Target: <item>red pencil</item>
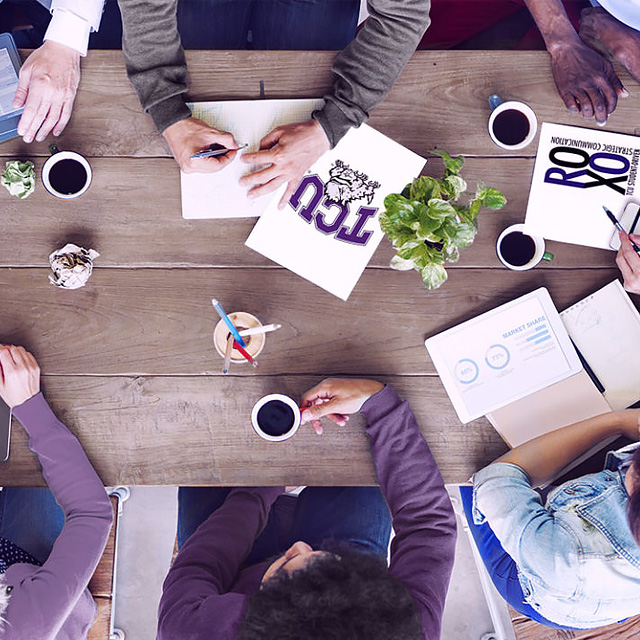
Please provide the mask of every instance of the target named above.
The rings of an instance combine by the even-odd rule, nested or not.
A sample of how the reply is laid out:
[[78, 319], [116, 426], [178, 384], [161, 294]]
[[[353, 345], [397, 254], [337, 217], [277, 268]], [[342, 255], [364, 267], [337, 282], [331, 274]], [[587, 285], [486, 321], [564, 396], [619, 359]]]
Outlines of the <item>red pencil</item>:
[[236, 341], [234, 341], [234, 348], [254, 367], [258, 367], [258, 362]]

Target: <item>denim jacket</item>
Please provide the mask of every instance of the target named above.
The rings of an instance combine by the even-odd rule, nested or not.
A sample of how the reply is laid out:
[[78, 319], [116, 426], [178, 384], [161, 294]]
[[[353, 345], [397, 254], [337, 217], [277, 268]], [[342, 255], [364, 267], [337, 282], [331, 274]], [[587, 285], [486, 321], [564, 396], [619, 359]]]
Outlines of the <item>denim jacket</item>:
[[551, 622], [574, 628], [592, 628], [619, 621], [640, 612], [640, 548], [633, 538], [627, 521], [626, 508], [629, 496], [624, 485], [625, 463], [639, 442], [607, 455], [604, 470], [568, 482], [553, 490], [544, 505], [525, 472], [516, 465], [495, 462], [474, 475], [474, 521], [478, 524], [487, 521], [506, 551], [515, 561], [526, 602]]

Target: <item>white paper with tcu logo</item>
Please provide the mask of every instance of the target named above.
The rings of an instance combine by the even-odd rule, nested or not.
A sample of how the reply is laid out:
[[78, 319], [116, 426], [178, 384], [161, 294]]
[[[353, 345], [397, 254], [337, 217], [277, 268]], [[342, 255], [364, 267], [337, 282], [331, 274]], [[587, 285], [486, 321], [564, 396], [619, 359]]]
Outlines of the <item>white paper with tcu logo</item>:
[[628, 201], [635, 199], [637, 173], [640, 160], [640, 137], [596, 129], [542, 123], [525, 221], [526, 232], [546, 239], [612, 250], [610, 244], [615, 228], [603, 210], [603, 205], [609, 208], [619, 220]]
[[326, 153], [307, 173], [287, 205], [280, 211], [277, 206], [284, 187], [263, 213], [246, 242], [247, 246], [346, 301], [383, 236], [378, 219], [386, 195], [400, 191], [421, 172], [426, 160], [380, 133], [366, 124], [356, 129], [351, 129], [333, 150]]

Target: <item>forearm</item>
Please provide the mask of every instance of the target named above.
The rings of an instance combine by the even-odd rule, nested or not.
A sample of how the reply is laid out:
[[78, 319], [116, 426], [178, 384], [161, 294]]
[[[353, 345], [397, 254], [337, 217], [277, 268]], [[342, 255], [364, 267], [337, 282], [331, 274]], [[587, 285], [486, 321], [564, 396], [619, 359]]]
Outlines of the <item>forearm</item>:
[[545, 483], [554, 477], [574, 460], [604, 440], [629, 432], [632, 420], [637, 431], [637, 413], [630, 411], [606, 413], [551, 432], [527, 442], [513, 449], [494, 462], [509, 462], [524, 470], [529, 477], [533, 486], [538, 486]]
[[343, 137], [350, 127], [357, 127], [368, 118], [370, 110], [384, 99], [416, 48], [429, 23], [428, 16], [430, 0], [369, 0], [368, 7], [370, 15], [352, 42], [336, 57], [332, 69], [334, 81], [332, 92], [325, 96], [326, 106], [313, 115], [322, 126], [332, 147]]
[[579, 37], [569, 19], [564, 8], [562, 0], [525, 0], [527, 6], [539, 29], [549, 53], [553, 54], [557, 49], [580, 41]]
[[118, 0], [123, 24], [123, 51], [128, 75], [144, 109], [151, 115], [159, 132], [163, 132], [170, 125], [191, 115], [184, 101], [184, 95], [187, 90], [187, 68], [185, 55], [181, 45], [176, 16], [177, 0]]

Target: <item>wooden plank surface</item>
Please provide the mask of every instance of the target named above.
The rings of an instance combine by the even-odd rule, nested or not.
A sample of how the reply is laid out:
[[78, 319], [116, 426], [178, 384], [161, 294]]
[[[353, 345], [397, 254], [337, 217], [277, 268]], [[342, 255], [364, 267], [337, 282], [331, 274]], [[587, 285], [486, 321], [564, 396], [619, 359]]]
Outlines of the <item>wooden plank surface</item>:
[[[108, 485], [128, 484], [245, 485], [358, 485], [375, 483], [375, 476], [362, 421], [356, 417], [343, 428], [328, 426], [323, 437], [316, 436], [310, 426], [303, 426], [291, 440], [281, 443], [266, 442], [253, 433], [249, 418], [251, 407], [265, 393], [280, 392], [296, 398], [321, 380], [315, 376], [256, 376], [244, 378], [178, 377], [48, 377], [44, 378], [44, 390], [57, 414], [79, 439], [103, 482]], [[384, 377], [402, 396], [407, 398], [419, 419], [419, 423], [447, 482], [465, 482], [474, 471], [504, 453], [506, 446], [484, 418], [464, 426], [460, 424], [437, 377]], [[0, 485], [34, 485], [43, 483], [35, 456], [27, 450], [25, 431], [14, 421], [10, 461], [0, 466]]]
[[427, 292], [416, 273], [367, 269], [347, 304], [284, 269], [96, 269], [87, 287], [73, 291], [57, 289], [48, 282], [46, 269], [0, 269], [0, 299], [3, 340], [31, 348], [47, 375], [221, 375], [222, 360], [213, 347], [212, 332], [219, 319], [209, 302], [212, 294], [224, 301], [227, 311], [249, 311], [266, 323], [279, 322], [284, 328], [268, 336], [258, 372], [245, 364], [232, 365], [233, 376], [298, 374], [379, 376], [432, 374], [436, 373], [424, 347], [425, 338], [541, 286], [547, 286], [558, 308], [563, 309], [617, 277], [616, 269], [539, 269], [526, 272], [478, 269], [453, 270], [448, 281], [438, 292]]
[[[544, 52], [496, 51], [420, 51], [415, 53], [385, 101], [371, 112], [370, 124], [418, 153], [424, 154], [435, 147], [469, 155], [511, 155], [491, 143], [486, 132], [489, 110], [487, 99], [494, 92], [506, 99], [518, 99], [530, 104], [540, 120], [582, 126], [585, 119], [565, 110], [552, 80], [548, 54]], [[168, 150], [154, 129], [150, 117], [144, 114], [126, 76], [121, 51], [91, 51], [83, 63], [83, 74], [71, 122], [59, 140], [60, 148], [72, 149], [89, 156], [168, 156]], [[255, 99], [259, 98], [259, 81], [264, 80], [266, 98], [321, 97], [331, 86], [330, 67], [335, 54], [331, 52], [189, 51], [187, 55], [190, 77], [190, 98], [196, 100]], [[611, 130], [633, 133], [636, 127], [637, 97], [621, 101], [607, 126]], [[24, 144], [19, 140], [0, 145], [0, 155], [47, 155], [47, 143]], [[637, 95], [637, 84], [624, 70], [618, 69], [621, 79], [632, 95]], [[533, 143], [521, 155], [534, 156], [536, 147]]]
[[544, 626], [529, 619], [510, 608], [512, 619], [517, 640], [637, 640], [640, 634], [640, 616], [635, 616], [618, 623], [614, 623], [597, 629], [589, 630], [568, 630], [554, 629]]
[[[170, 159], [92, 158], [94, 177], [89, 193], [75, 200], [59, 200], [47, 193], [39, 180], [34, 194], [24, 201], [13, 197], [4, 189], [0, 189], [0, 206], [4, 233], [0, 234], [0, 266], [47, 266], [49, 254], [69, 241], [98, 250], [101, 254], [97, 266], [156, 267], [195, 266], [274, 266], [272, 262], [247, 247], [244, 243], [255, 223], [255, 219], [184, 220], [181, 216], [180, 181], [177, 165]], [[461, 262], [450, 268], [479, 267], [501, 267], [495, 253], [495, 240], [503, 228], [524, 220], [534, 160], [525, 158], [469, 158], [463, 171], [471, 190], [479, 179], [501, 189], [509, 200], [506, 208], [499, 212], [484, 210], [479, 218], [480, 230], [474, 245], [461, 252]], [[554, 267], [576, 267], [613, 266], [615, 253], [604, 250], [550, 242], [548, 248], [555, 254]], [[387, 266], [394, 252], [389, 242], [383, 239], [371, 262], [371, 266]], [[440, 159], [430, 158], [424, 173], [440, 177], [443, 173]], [[44, 159], [32, 156], [39, 176]]]

